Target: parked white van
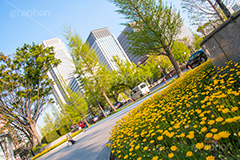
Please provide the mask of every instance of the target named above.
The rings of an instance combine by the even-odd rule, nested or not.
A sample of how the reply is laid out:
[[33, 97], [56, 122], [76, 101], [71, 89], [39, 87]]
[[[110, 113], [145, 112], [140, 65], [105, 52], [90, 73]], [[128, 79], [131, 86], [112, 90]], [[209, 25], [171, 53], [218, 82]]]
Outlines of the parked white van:
[[133, 89], [131, 91], [131, 99], [135, 101], [137, 99], [143, 96], [148, 94], [150, 91], [149, 87], [145, 84], [147, 83], [141, 83]]

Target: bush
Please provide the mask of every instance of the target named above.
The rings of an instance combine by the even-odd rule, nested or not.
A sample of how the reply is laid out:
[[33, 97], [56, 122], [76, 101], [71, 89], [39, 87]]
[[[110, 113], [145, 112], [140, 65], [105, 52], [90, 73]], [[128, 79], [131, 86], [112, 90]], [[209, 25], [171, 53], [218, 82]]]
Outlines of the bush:
[[61, 127], [56, 131], [60, 136], [62, 136], [70, 132], [70, 130], [66, 125]]
[[109, 145], [112, 149], [112, 153], [120, 159], [140, 159], [144, 160], [155, 159], [167, 159], [171, 158], [176, 159], [236, 159], [240, 159], [240, 132], [239, 128], [240, 116], [240, 65], [230, 62], [224, 67], [214, 69], [209, 61], [185, 74], [159, 93], [156, 94], [129, 112], [129, 114], [119, 121], [112, 131]]
[[45, 136], [45, 138], [48, 144], [49, 143], [50, 143], [55, 140], [59, 138], [60, 137], [57, 133], [56, 131], [53, 131], [49, 133]]
[[45, 137], [46, 136], [42, 137], [41, 142], [44, 143], [48, 143]]

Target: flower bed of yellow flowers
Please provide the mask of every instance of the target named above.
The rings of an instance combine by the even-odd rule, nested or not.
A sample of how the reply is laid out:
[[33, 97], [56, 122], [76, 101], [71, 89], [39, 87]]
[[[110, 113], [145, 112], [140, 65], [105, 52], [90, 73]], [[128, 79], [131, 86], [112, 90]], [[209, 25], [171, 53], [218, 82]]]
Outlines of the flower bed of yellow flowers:
[[170, 159], [204, 159], [208, 160], [221, 159], [240, 159], [240, 95], [240, 65], [230, 62], [221, 68], [216, 68], [211, 65], [210, 60], [200, 66], [188, 72], [164, 90], [156, 94], [128, 113], [129, 114], [121, 119], [112, 130], [110, 140], [111, 143], [107, 144], [111, 149], [112, 154], [121, 159], [149, 160]]

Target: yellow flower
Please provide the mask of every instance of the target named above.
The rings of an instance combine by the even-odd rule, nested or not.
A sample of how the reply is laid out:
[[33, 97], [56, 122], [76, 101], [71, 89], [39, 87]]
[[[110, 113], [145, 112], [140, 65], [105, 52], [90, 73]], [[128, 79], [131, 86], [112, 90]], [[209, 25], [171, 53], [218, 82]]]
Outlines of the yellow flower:
[[216, 117], [216, 122], [222, 122], [223, 120], [223, 118], [222, 117], [218, 117], [217, 119]]
[[110, 151], [113, 153], [116, 151], [114, 150]]
[[215, 160], [215, 157], [213, 156], [210, 156], [206, 157], [206, 160]]
[[131, 152], [135, 149], [133, 148], [131, 148], [130, 147], [129, 152]]
[[176, 151], [178, 148], [176, 146], [172, 146], [170, 149], [173, 151]]
[[138, 157], [137, 160], [142, 160], [142, 158], [140, 157]]
[[148, 140], [144, 139], [143, 138], [143, 142], [146, 142]]
[[119, 155], [118, 158], [121, 158], [121, 155]]
[[212, 120], [208, 121], [209, 126], [210, 125], [212, 125], [216, 122], [213, 120]]
[[234, 107], [230, 110], [233, 112], [237, 111], [238, 109], [238, 107]]
[[192, 139], [194, 138], [194, 134], [190, 134], [186, 136], [187, 138]]
[[205, 149], [206, 151], [211, 149], [211, 145], [207, 145], [204, 147], [204, 151]]
[[206, 136], [208, 138], [210, 138], [214, 135], [211, 133], [207, 133]]
[[163, 136], [161, 136], [157, 137], [158, 140], [162, 140], [163, 138]]
[[219, 130], [215, 128], [214, 128], [212, 130], [211, 128], [211, 132], [215, 133]]
[[174, 153], [169, 153], [168, 156], [169, 158], [173, 158], [174, 157]]
[[189, 151], [185, 154], [189, 157], [191, 157], [193, 154], [193, 152], [191, 151]]
[[219, 132], [219, 135], [223, 138], [227, 138], [232, 134], [227, 131], [221, 131], [223, 132]]
[[124, 159], [127, 159], [128, 157], [128, 155], [126, 155], [125, 154]]
[[197, 125], [192, 126], [195, 128], [197, 128]]
[[238, 133], [238, 136], [240, 136], [240, 130]]
[[207, 131], [207, 127], [203, 127], [201, 130], [201, 132], [206, 132]]
[[147, 150], [148, 148], [148, 146], [147, 146], [143, 148], [143, 150]]
[[158, 156], [156, 156], [151, 159], [153, 160], [158, 160]]
[[198, 143], [195, 145], [197, 149], [202, 149], [204, 146], [204, 144], [202, 143]]
[[154, 143], [154, 140], [151, 140], [150, 142], [151, 144]]
[[229, 112], [229, 110], [230, 109], [226, 108], [221, 111], [225, 114]]
[[183, 137], [181, 138], [185, 137], [185, 133], [181, 133], [180, 137]]
[[135, 150], [139, 149], [140, 147], [140, 145], [137, 145], [135, 148]]
[[222, 137], [218, 134], [214, 134], [213, 138], [216, 140], [220, 140], [221, 138]]

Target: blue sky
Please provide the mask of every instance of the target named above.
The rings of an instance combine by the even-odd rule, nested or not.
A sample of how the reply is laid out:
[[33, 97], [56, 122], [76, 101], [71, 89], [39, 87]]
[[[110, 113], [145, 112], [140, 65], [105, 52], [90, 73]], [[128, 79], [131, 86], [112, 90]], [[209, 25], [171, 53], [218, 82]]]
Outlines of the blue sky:
[[[73, 0], [69, 1], [65, 0], [39, 0], [41, 1], [34, 0], [1, 0], [0, 5], [0, 23], [1, 21], [0, 30], [0, 51], [6, 54], [10, 54], [14, 53], [17, 47], [21, 47], [25, 43], [40, 43], [45, 40], [57, 37], [61, 39], [65, 42], [65, 38], [62, 34], [65, 26], [71, 26], [81, 37], [85, 41], [91, 30], [100, 29], [98, 28], [108, 27], [111, 32], [117, 37], [123, 29], [125, 27], [120, 24], [127, 21], [122, 16], [115, 12], [116, 8], [112, 3], [107, 0]], [[178, 9], [180, 9], [180, 0], [174, 0], [173, 5]], [[184, 18], [187, 23], [185, 14]]]

